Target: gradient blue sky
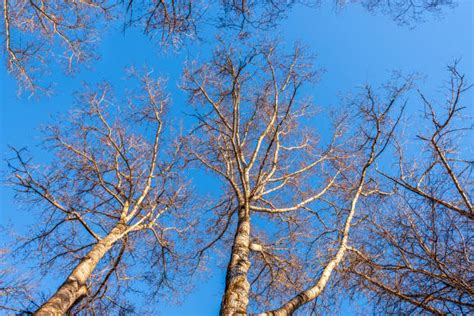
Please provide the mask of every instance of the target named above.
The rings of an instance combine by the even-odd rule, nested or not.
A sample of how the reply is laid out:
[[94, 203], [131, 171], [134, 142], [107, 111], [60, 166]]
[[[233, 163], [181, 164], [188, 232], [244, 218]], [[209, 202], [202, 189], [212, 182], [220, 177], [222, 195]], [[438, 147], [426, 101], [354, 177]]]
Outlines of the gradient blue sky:
[[[418, 73], [423, 76], [422, 85], [428, 93], [438, 91], [446, 78], [446, 65], [457, 58], [461, 58], [460, 70], [472, 81], [474, 80], [474, 1], [464, 0], [454, 9], [447, 9], [441, 19], [428, 17], [428, 21], [417, 25], [414, 29], [396, 24], [387, 17], [380, 14], [372, 14], [357, 6], [350, 6], [341, 12], [336, 13], [329, 6], [316, 9], [296, 8], [274, 33], [290, 46], [295, 40], [307, 46], [311, 52], [317, 55], [316, 63], [325, 70], [320, 83], [311, 92], [317, 104], [337, 107], [340, 96], [365, 83], [379, 84], [389, 78], [391, 70], [400, 70], [406, 73]], [[107, 80], [120, 90], [125, 87], [123, 69], [132, 65], [139, 67], [146, 65], [169, 78], [168, 88], [173, 97], [174, 111], [178, 118], [186, 107], [186, 96], [178, 89], [183, 61], [207, 56], [213, 45], [212, 41], [196, 43], [182, 50], [178, 54], [166, 53], [138, 31], [129, 31], [123, 34], [117, 30], [110, 30], [99, 45], [100, 60], [74, 77], [64, 77], [61, 72], [52, 70], [51, 79], [57, 82], [54, 96], [29, 99], [25, 97], [19, 98], [16, 93], [16, 83], [7, 74], [4, 61], [0, 75], [0, 152], [3, 158], [0, 166], [1, 174], [4, 178], [6, 165], [3, 161], [8, 155], [8, 145], [19, 147], [36, 145], [40, 140], [39, 127], [52, 122], [51, 115], [57, 113], [63, 114], [73, 106], [73, 92], [81, 89], [82, 82], [92, 83]], [[220, 271], [206, 281], [197, 280], [193, 293], [187, 296], [181, 306], [163, 304], [162, 315], [215, 315], [218, 311], [220, 298], [224, 285], [224, 273]], [[22, 232], [31, 220], [26, 211], [19, 208], [15, 202], [11, 189], [2, 185], [0, 189], [1, 225]], [[354, 307], [348, 303], [341, 312], [345, 315], [355, 314]], [[53, 289], [61, 283], [62, 279], [48, 281]], [[43, 158], [42, 153], [32, 147], [38, 162]], [[2, 243], [8, 241], [5, 235], [0, 238]], [[474, 110], [470, 108], [470, 114], [474, 114]]]

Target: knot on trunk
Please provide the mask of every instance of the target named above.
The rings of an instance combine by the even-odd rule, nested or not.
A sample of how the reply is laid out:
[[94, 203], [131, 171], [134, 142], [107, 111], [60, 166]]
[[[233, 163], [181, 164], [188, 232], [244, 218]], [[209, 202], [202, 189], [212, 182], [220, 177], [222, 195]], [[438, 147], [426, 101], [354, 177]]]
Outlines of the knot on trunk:
[[263, 246], [259, 244], [255, 243], [251, 243], [249, 246], [249, 248], [251, 251], [258, 252], [263, 252]]
[[69, 276], [66, 281], [65, 283], [68, 284], [74, 288], [77, 289], [78, 297], [82, 297], [87, 295], [88, 293], [88, 289], [87, 285], [83, 282], [82, 282], [74, 276]]

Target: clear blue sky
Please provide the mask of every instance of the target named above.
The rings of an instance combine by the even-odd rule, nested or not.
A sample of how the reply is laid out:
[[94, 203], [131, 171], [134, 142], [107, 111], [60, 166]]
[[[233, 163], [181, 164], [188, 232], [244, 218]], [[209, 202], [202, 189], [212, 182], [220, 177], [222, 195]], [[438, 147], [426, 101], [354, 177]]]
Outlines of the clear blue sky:
[[[456, 8], [446, 10], [442, 19], [428, 18], [427, 22], [418, 25], [413, 29], [397, 25], [384, 15], [368, 13], [360, 7], [350, 6], [338, 14], [328, 7], [316, 9], [296, 8], [274, 33], [290, 46], [295, 40], [303, 43], [318, 56], [316, 64], [326, 70], [321, 80], [311, 93], [317, 104], [337, 107], [340, 96], [365, 83], [379, 84], [389, 78], [391, 70], [401, 70], [406, 73], [418, 73], [425, 76], [423, 84], [425, 91], [432, 92], [438, 91], [446, 77], [445, 66], [456, 58], [461, 58], [460, 68], [470, 80], [474, 81], [474, 1], [462, 0]], [[124, 88], [124, 68], [131, 65], [139, 66], [146, 65], [169, 78], [169, 90], [173, 97], [174, 113], [178, 118], [186, 108], [186, 98], [177, 87], [181, 76], [182, 63], [187, 59], [206, 56], [212, 47], [212, 41], [192, 45], [178, 54], [162, 52], [161, 48], [137, 31], [130, 31], [124, 34], [111, 29], [99, 45], [100, 60], [74, 77], [64, 77], [60, 72], [52, 70], [51, 79], [57, 82], [54, 95], [48, 98], [30, 99], [17, 97], [15, 82], [7, 75], [4, 61], [0, 75], [0, 125], [0, 151], [3, 159], [8, 156], [7, 144], [19, 147], [36, 145], [40, 141], [38, 128], [51, 122], [51, 114], [64, 113], [73, 106], [73, 92], [79, 90], [83, 81], [90, 83], [105, 80], [112, 82], [119, 90]], [[224, 271], [219, 271], [207, 280], [202, 277], [195, 281], [195, 288], [180, 306], [167, 306], [166, 302], [161, 302], [163, 315], [216, 315], [224, 285]], [[0, 189], [1, 224], [17, 231], [23, 231], [30, 220], [26, 211], [19, 208], [10, 189], [2, 185]], [[64, 279], [47, 280], [52, 288], [57, 287]], [[343, 308], [342, 314], [350, 315], [352, 309], [349, 304]], [[37, 153], [36, 160], [41, 161], [42, 153], [33, 148], [33, 153]], [[0, 168], [3, 178], [6, 164], [2, 161]], [[210, 267], [209, 271], [215, 271], [214, 267]]]

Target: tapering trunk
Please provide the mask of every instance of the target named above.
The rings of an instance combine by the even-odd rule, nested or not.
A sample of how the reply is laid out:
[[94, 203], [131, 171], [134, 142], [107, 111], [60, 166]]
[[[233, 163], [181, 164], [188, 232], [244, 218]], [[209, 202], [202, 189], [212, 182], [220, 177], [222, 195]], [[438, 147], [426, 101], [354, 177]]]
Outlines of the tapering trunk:
[[243, 207], [239, 212], [239, 217], [237, 230], [234, 239], [230, 261], [228, 265], [226, 277], [226, 286], [224, 295], [221, 304], [220, 315], [224, 316], [231, 315], [246, 315], [247, 313], [248, 299], [250, 287], [247, 277], [248, 271], [250, 267], [249, 255], [250, 235], [250, 223], [249, 212]]
[[63, 315], [86, 295], [88, 291], [86, 283], [99, 262], [112, 247], [117, 240], [121, 238], [127, 227], [125, 224], [117, 224], [106, 237], [98, 242], [86, 256], [84, 256], [80, 262], [71, 273], [63, 284], [58, 289], [50, 299], [46, 302], [36, 311], [34, 315], [42, 316], [51, 315]]

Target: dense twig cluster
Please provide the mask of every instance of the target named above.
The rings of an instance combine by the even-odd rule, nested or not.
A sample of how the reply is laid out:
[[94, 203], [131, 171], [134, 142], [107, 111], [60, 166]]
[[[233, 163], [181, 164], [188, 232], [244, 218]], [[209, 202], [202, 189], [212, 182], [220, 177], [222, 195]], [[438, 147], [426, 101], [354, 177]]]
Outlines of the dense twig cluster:
[[464, 109], [462, 96], [470, 87], [454, 65], [450, 67], [449, 95], [443, 110], [438, 110], [439, 106], [432, 103], [427, 96], [420, 92], [420, 96], [425, 108], [425, 118], [431, 126], [428, 130], [417, 136], [418, 147], [424, 149], [419, 155], [409, 158], [411, 154], [401, 140], [397, 142], [396, 153], [398, 160], [398, 175], [391, 172], [379, 170], [380, 174], [386, 179], [386, 186], [392, 186], [393, 195], [370, 214], [365, 226], [366, 236], [359, 239], [357, 248], [351, 249], [353, 253], [347, 271], [356, 276], [361, 286], [369, 290], [369, 295], [379, 302], [380, 308], [397, 313], [409, 313], [419, 310], [436, 314], [465, 314], [472, 311], [473, 285], [472, 260], [473, 238], [472, 230], [473, 210], [470, 195], [472, 191], [472, 169], [473, 161], [469, 159], [472, 150], [465, 145], [473, 126], [463, 124], [462, 110]]

